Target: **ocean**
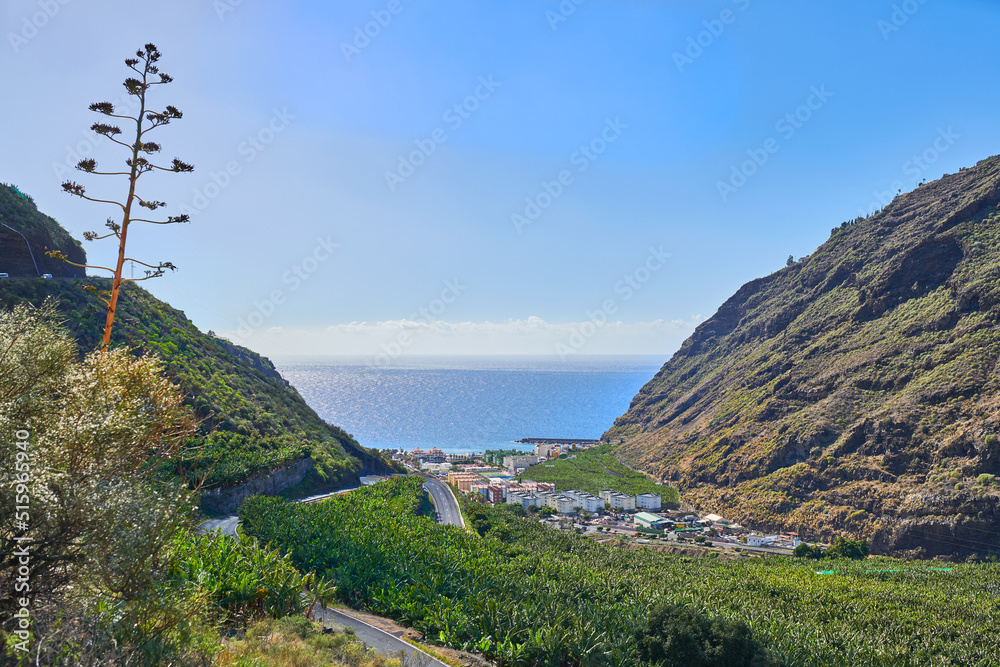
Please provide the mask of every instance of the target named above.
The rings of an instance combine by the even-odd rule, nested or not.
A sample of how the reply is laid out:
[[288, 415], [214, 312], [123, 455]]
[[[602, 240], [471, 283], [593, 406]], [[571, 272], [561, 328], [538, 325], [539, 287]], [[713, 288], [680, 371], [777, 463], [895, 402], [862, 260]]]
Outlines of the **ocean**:
[[348, 431], [365, 447], [408, 449], [438, 447], [448, 453], [481, 452], [486, 449], [512, 448], [514, 441], [525, 437], [596, 439], [624, 412], [639, 389], [652, 378], [666, 359], [660, 356], [572, 356], [564, 360], [554, 356], [484, 356], [412, 357], [397, 358], [391, 366], [375, 366], [368, 357], [277, 358], [274, 365], [323, 419]]

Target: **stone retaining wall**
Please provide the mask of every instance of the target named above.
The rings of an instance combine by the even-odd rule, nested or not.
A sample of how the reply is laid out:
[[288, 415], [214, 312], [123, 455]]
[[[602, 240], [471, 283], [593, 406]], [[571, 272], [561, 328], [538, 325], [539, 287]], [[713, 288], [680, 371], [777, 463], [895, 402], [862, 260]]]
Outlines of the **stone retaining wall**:
[[201, 507], [209, 512], [225, 514], [235, 514], [242, 502], [252, 495], [261, 495], [274, 496], [286, 489], [300, 483], [314, 466], [312, 458], [306, 458], [285, 468], [273, 472], [236, 487], [225, 489], [213, 489], [202, 493], [201, 500]]

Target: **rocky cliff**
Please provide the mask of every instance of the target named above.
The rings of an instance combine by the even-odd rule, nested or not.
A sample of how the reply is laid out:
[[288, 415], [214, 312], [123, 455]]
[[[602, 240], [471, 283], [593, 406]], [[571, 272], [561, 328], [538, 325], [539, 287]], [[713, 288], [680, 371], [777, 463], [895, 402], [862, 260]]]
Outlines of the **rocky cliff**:
[[625, 462], [680, 485], [684, 500], [761, 528], [795, 530], [814, 540], [842, 533], [871, 539], [875, 552], [959, 557], [1000, 553], [1000, 490], [992, 476], [1000, 473], [1000, 157], [994, 157], [900, 196], [877, 215], [841, 225], [815, 253], [769, 276], [747, 283], [692, 335], [636, 397], [604, 438], [624, 442], [617, 452]]

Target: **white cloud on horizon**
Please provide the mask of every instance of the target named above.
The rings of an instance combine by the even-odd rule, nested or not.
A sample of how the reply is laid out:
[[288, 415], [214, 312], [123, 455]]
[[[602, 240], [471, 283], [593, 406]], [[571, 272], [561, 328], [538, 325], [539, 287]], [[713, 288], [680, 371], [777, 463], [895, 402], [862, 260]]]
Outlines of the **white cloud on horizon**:
[[647, 322], [591, 321], [552, 323], [536, 316], [520, 319], [451, 322], [443, 320], [400, 319], [371, 322], [365, 321], [306, 327], [271, 327], [239, 331], [219, 332], [236, 342], [269, 356], [293, 356], [352, 355], [395, 358], [405, 355], [495, 354], [548, 354], [565, 356], [579, 354], [672, 354], [703, 319], [701, 315], [693, 315], [689, 320], [655, 320]]

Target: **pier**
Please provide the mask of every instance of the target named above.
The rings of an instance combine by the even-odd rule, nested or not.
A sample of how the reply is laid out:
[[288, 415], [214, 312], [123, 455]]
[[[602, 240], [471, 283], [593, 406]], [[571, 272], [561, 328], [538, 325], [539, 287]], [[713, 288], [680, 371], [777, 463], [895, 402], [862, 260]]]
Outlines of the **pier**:
[[601, 441], [597, 439], [580, 439], [558, 438], [524, 438], [515, 442], [521, 444], [566, 445], [588, 446], [586, 447], [599, 445]]

